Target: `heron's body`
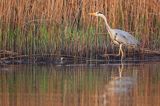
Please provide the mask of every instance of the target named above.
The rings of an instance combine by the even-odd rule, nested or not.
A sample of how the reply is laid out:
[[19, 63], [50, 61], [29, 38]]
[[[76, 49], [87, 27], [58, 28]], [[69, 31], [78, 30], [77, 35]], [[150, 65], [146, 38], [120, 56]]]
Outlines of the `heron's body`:
[[136, 38], [132, 36], [132, 35], [125, 31], [118, 29], [113, 29], [109, 27], [111, 26], [109, 26], [106, 18], [102, 13], [98, 12], [94, 13], [90, 13], [90, 15], [97, 16], [98, 16], [104, 19], [106, 26], [106, 27], [108, 31], [112, 42], [117, 45], [119, 46], [119, 53], [118, 55], [122, 54], [121, 55], [121, 60], [123, 59], [124, 55], [124, 53], [122, 47], [123, 46], [135, 48], [137, 48], [139, 45], [140, 44], [138, 40], [136, 40]]
[[110, 36], [113, 43], [117, 45], [123, 44], [123, 45], [135, 48], [138, 47], [139, 43], [139, 41], [135, 39], [132, 35], [125, 31], [117, 29], [111, 29], [111, 32], [113, 36]]

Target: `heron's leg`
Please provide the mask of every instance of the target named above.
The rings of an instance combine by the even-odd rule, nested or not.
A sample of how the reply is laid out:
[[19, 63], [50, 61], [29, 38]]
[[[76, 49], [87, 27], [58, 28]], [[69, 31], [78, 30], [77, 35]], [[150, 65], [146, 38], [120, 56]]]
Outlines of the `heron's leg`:
[[124, 53], [122, 48], [123, 44], [120, 44], [119, 47], [119, 53], [117, 54], [106, 54], [102, 56], [120, 56], [122, 53], [121, 60], [123, 56], [124, 58]]
[[120, 56], [122, 47], [122, 44], [120, 44], [119, 49], [119, 53], [115, 56]]
[[121, 53], [121, 62], [123, 60], [124, 56], [124, 52], [122, 48], [123, 45], [121, 43], [119, 48]]

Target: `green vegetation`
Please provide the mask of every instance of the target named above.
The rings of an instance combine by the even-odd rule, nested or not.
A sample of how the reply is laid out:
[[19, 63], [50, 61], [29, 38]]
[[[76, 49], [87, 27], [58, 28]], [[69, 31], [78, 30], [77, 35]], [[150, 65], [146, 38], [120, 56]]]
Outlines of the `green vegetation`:
[[[94, 0], [91, 1], [87, 0], [83, 1], [75, 0], [42, 0], [38, 1], [26, 0], [11, 0], [13, 1], [6, 0], [2, 0], [0, 4], [0, 50], [12, 51], [22, 55], [47, 54], [67, 55], [80, 56], [84, 56], [93, 55], [96, 53], [106, 53], [110, 48], [110, 44], [105, 27], [103, 20], [99, 18], [98, 21], [96, 17], [92, 17], [88, 15], [89, 12], [102, 11], [106, 16], [111, 27], [116, 28], [122, 29], [127, 31], [134, 35], [137, 39], [141, 40], [142, 48], [149, 48], [153, 50], [158, 50], [160, 46], [160, 35], [160, 18], [159, 9], [160, 9], [155, 0], [142, 1], [140, 0], [105, 0], [107, 1], [102, 0], [98, 1]], [[106, 34], [99, 34], [104, 33]]]

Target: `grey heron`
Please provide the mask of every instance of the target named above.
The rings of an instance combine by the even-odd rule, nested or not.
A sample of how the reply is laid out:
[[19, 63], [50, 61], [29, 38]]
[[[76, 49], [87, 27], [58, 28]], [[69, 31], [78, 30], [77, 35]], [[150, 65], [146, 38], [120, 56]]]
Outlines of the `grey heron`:
[[125, 31], [118, 29], [112, 29], [109, 25], [107, 21], [107, 18], [100, 12], [96, 12], [94, 13], [89, 13], [89, 15], [100, 17], [104, 19], [106, 26], [106, 28], [110, 36], [111, 40], [114, 44], [119, 46], [119, 52], [117, 56], [120, 56], [121, 54], [121, 61], [123, 60], [124, 56], [123, 46], [135, 48], [139, 48], [138, 47], [140, 44], [140, 42], [134, 37], [129, 33]]

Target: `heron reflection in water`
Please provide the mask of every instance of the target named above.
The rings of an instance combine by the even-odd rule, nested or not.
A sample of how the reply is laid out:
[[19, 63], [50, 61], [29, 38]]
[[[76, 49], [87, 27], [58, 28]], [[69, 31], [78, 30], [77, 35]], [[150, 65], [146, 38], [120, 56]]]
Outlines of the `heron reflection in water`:
[[[133, 88], [136, 83], [136, 74], [135, 76], [136, 69], [133, 73], [133, 76], [127, 76], [123, 75], [124, 70], [126, 73], [127, 69], [125, 65], [124, 67], [124, 64], [122, 64], [118, 66], [118, 76], [111, 76], [111, 78], [109, 82], [106, 83], [108, 84], [106, 84], [102, 95], [102, 99], [101, 97], [103, 105], [105, 106], [109, 105], [112, 106], [112, 103], [116, 101], [118, 103], [122, 102], [123, 103], [127, 103], [122, 101], [126, 100], [125, 97], [126, 99], [126, 95], [131, 95]], [[128, 100], [130, 100], [133, 98], [128, 98]]]

